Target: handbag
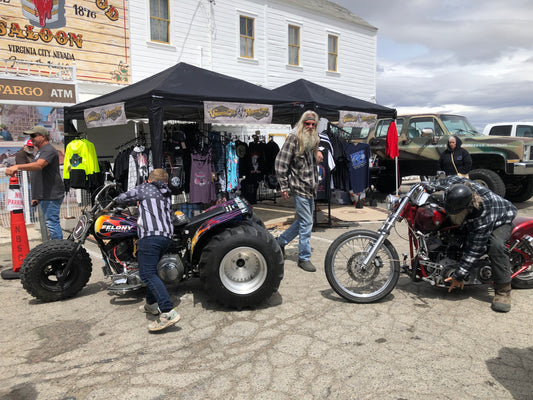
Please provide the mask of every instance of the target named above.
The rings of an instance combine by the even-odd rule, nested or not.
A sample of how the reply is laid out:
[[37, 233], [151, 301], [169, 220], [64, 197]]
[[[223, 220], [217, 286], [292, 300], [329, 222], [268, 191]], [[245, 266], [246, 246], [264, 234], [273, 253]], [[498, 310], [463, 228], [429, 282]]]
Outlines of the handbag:
[[463, 173], [459, 173], [456, 166], [454, 162], [453, 156], [453, 152], [451, 155], [451, 160], [454, 167], [458, 176], [461, 177], [468, 179], [469, 179], [469, 175], [468, 173], [464, 174]]

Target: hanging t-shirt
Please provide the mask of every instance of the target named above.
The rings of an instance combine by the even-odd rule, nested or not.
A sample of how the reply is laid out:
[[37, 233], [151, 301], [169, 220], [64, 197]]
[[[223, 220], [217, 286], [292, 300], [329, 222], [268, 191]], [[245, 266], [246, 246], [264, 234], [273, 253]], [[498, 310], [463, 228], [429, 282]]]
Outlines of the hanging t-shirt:
[[331, 145], [329, 141], [325, 142], [321, 136], [320, 139], [318, 150], [322, 153], [323, 157], [323, 161], [317, 164], [318, 174], [317, 199], [320, 200], [327, 200], [329, 197], [330, 191], [333, 187], [333, 181], [331, 175], [331, 171], [335, 168], [335, 164], [332, 153], [332, 149]]
[[355, 193], [360, 193], [366, 190], [369, 185], [369, 170], [370, 146], [365, 143], [360, 143], [356, 145], [349, 143], [345, 147], [345, 152], [348, 159], [349, 175], [350, 189]]
[[147, 181], [149, 173], [152, 171], [153, 167], [151, 163], [151, 155], [150, 151], [147, 151], [144, 146], [136, 146], [131, 152], [129, 156], [128, 178], [128, 182], [127, 189], [130, 190], [139, 185]]
[[247, 174], [247, 179], [251, 182], [257, 182], [262, 181], [265, 173], [264, 168], [264, 149], [265, 143], [257, 142], [250, 142], [248, 146], [249, 150], [250, 160], [250, 165], [249, 174]]
[[226, 180], [226, 190], [229, 192], [236, 190], [238, 188], [239, 180], [238, 169], [239, 159], [236, 153], [236, 148], [235, 143], [232, 141], [226, 145], [226, 169], [227, 173]]
[[212, 178], [214, 171], [212, 167], [210, 154], [208, 153], [204, 155], [197, 153], [193, 153], [191, 156], [191, 168], [190, 191], [190, 203], [204, 203], [208, 204], [216, 200], [215, 186]]

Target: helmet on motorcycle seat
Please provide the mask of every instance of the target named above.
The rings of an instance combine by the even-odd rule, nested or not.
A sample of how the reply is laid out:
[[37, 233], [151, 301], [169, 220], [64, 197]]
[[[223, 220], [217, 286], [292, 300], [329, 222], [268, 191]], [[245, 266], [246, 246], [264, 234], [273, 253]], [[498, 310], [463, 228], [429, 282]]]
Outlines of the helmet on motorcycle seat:
[[458, 214], [470, 205], [472, 198], [472, 190], [464, 184], [455, 184], [447, 191], [445, 203], [445, 209], [448, 214]]

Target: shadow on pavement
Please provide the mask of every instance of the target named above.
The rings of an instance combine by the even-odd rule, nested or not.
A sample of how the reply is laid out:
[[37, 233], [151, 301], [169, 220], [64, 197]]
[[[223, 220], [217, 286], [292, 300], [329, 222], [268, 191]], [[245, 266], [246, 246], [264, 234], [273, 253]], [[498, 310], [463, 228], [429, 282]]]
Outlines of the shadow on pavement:
[[504, 347], [499, 350], [498, 356], [492, 359], [486, 361], [487, 368], [491, 374], [501, 385], [507, 389], [514, 399], [533, 399], [533, 382], [531, 378], [533, 373], [533, 347], [525, 348], [514, 348]]

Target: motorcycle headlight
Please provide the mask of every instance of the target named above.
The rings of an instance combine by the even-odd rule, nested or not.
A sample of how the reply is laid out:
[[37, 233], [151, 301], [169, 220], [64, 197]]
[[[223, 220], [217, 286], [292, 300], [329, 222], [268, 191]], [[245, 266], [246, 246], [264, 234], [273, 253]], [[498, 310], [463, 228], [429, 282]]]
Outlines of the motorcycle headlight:
[[392, 211], [390, 210], [395, 210], [399, 205], [400, 201], [400, 197], [392, 194], [390, 194], [386, 197], [386, 201], [387, 210]]

